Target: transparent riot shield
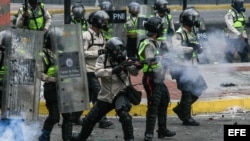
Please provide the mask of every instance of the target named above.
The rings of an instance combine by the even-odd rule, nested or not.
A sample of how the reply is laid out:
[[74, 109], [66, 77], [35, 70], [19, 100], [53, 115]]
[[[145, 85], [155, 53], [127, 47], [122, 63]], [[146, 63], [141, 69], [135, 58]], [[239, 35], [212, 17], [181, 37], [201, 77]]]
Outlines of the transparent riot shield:
[[19, 118], [27, 120], [37, 120], [39, 111], [39, 104], [41, 76], [42, 62], [41, 58], [39, 54], [42, 50], [43, 42], [43, 31], [35, 31], [19, 29], [10, 29], [10, 35], [4, 40], [7, 40], [5, 49], [6, 53], [4, 62], [5, 68], [3, 97], [2, 112], [2, 119], [15, 119]]
[[114, 37], [119, 37], [125, 41], [126, 41], [125, 31], [124, 26], [124, 22], [125, 24], [127, 19], [126, 4], [126, 0], [113, 0], [114, 10], [111, 15], [109, 14], [110, 15], [110, 19], [112, 19], [113, 32], [112, 35]]
[[154, 11], [152, 6], [143, 4], [141, 5], [140, 6], [139, 16], [149, 17], [154, 16]]
[[148, 5], [140, 5], [140, 10], [138, 15], [137, 28], [139, 35], [138, 33], [137, 42], [137, 48], [141, 40], [142, 39], [146, 37], [146, 31], [144, 27], [144, 25], [148, 19], [150, 17], [154, 16], [154, 12], [152, 6]]
[[85, 66], [85, 59], [83, 51], [83, 47], [82, 36], [81, 28], [79, 24], [74, 25], [70, 24], [59, 26], [52, 26], [51, 30], [53, 34], [52, 41], [52, 45], [55, 50], [56, 57], [58, 68], [57, 74], [58, 94], [59, 110], [63, 113], [69, 113], [78, 111], [82, 111], [89, 108], [89, 96], [88, 91], [87, 74]]

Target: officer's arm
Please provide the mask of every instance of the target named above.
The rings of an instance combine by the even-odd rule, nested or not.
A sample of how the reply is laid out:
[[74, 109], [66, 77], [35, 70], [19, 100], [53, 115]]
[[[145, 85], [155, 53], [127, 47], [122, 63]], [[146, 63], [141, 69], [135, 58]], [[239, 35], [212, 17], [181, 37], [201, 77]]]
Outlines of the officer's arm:
[[231, 13], [227, 13], [224, 17], [226, 25], [229, 31], [233, 33], [238, 36], [242, 35], [241, 34], [233, 25], [234, 24], [233, 19], [233, 15]]
[[154, 47], [150, 46], [152, 45], [147, 45], [145, 48], [144, 54], [146, 63], [150, 66], [151, 65], [157, 64], [158, 62], [157, 63], [157, 58], [155, 56], [154, 51]]
[[193, 51], [193, 47], [189, 47], [185, 46], [182, 45], [182, 38], [180, 34], [175, 34], [172, 38], [172, 42], [173, 44], [170, 49], [178, 54], [189, 53], [191, 53]]
[[40, 79], [46, 83], [51, 82], [56, 82], [56, 81], [55, 77], [50, 76], [46, 75], [48, 74], [42, 73], [42, 78]]
[[90, 31], [85, 31], [83, 34], [83, 49], [85, 57], [86, 58], [97, 58], [98, 56], [98, 52], [97, 48], [96, 50], [91, 50], [95, 47], [92, 46], [91, 48], [89, 47], [91, 40], [91, 36], [89, 32]]
[[175, 30], [173, 18], [171, 18], [170, 21], [170, 29], [171, 27], [174, 33], [175, 31]]
[[104, 56], [106, 55], [102, 55], [98, 57], [96, 62], [95, 69], [95, 73], [97, 77], [103, 77], [112, 76], [112, 67], [110, 67], [104, 68], [104, 61], [105, 57]]
[[48, 30], [51, 24], [51, 16], [48, 10], [46, 9], [48, 8], [44, 8], [45, 13], [44, 14], [45, 23], [44, 30]]

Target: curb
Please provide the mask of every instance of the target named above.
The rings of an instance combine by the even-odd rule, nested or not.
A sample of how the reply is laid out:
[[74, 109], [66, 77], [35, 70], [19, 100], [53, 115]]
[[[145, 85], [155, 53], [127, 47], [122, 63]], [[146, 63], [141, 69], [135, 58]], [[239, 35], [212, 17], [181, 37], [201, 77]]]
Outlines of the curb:
[[[231, 112], [237, 113], [235, 112], [250, 110], [250, 96], [246, 96], [236, 97], [230, 96], [232, 97], [218, 98], [216, 100], [212, 99], [200, 99], [195, 103], [193, 104], [192, 109], [192, 114], [195, 115], [200, 114], [219, 113], [228, 112], [226, 111]], [[143, 101], [142, 104], [135, 106], [133, 105], [131, 110], [130, 113], [133, 116], [146, 116], [147, 105], [145, 99], [141, 100]], [[175, 113], [171, 110], [177, 105], [178, 101], [174, 101], [170, 103], [170, 104], [167, 111], [168, 115], [175, 115]], [[48, 114], [48, 112], [45, 105], [45, 102], [40, 102], [39, 113], [40, 114]], [[116, 116], [114, 109], [107, 114], [109, 116]], [[84, 111], [83, 115], [86, 115], [89, 111], [90, 110], [85, 110], [87, 111]], [[93, 105], [89, 106], [92, 107], [92, 106]]]

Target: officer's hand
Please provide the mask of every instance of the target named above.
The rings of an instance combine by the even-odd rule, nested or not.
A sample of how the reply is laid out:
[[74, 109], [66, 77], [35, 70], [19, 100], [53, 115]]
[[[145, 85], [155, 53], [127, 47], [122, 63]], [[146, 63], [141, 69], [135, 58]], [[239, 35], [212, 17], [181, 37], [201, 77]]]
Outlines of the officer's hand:
[[106, 53], [106, 50], [104, 49], [99, 49], [98, 52], [98, 56]]
[[122, 72], [123, 68], [123, 67], [124, 66], [119, 65], [115, 66], [112, 70], [112, 74], [120, 74]]

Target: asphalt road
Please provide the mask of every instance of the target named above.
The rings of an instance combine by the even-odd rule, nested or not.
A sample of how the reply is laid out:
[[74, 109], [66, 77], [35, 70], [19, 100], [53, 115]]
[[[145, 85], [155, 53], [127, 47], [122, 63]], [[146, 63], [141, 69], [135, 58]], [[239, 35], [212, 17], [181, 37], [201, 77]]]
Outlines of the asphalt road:
[[[169, 138], [161, 139], [161, 140], [157, 138], [157, 125], [155, 129], [154, 141], [160, 141], [164, 140], [175, 141], [224, 141], [224, 125], [231, 125], [235, 124], [242, 125], [246, 125], [250, 126], [250, 111], [237, 111], [231, 110], [233, 111], [228, 111], [224, 113], [211, 114], [205, 115], [193, 116], [193, 118], [200, 122], [201, 126], [194, 127], [182, 126], [181, 122], [174, 116], [168, 117], [168, 129], [177, 132], [176, 136]], [[121, 125], [117, 117], [109, 117], [115, 124], [114, 129], [101, 129], [96, 126], [93, 131], [91, 136], [89, 137], [87, 141], [123, 141], [123, 134]], [[23, 124], [24, 141], [37, 141], [39, 136], [43, 121], [44, 121], [45, 117], [44, 115], [40, 115], [39, 121], [35, 122], [28, 122]], [[143, 141], [145, 126], [145, 117], [133, 117], [133, 121], [135, 141]], [[61, 136], [61, 123], [54, 126], [54, 128], [51, 134], [51, 141], [62, 141]], [[13, 139], [13, 133], [11, 129], [9, 129], [0, 137], [0, 141], [18, 141]], [[74, 132], [80, 132], [81, 126], [75, 125], [74, 128]], [[240, 141], [245, 141], [244, 139]]]

